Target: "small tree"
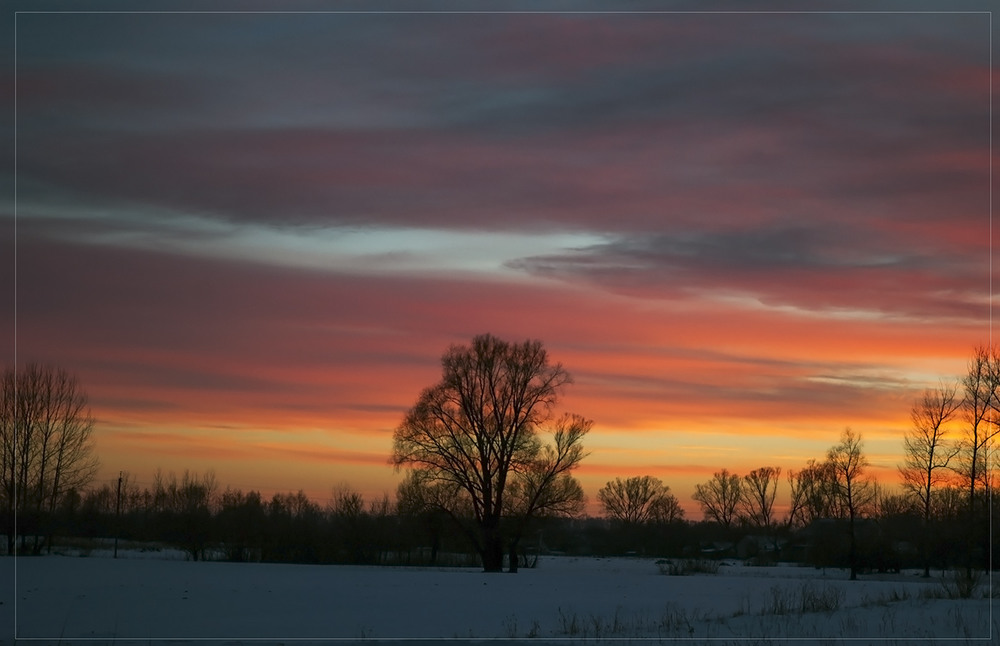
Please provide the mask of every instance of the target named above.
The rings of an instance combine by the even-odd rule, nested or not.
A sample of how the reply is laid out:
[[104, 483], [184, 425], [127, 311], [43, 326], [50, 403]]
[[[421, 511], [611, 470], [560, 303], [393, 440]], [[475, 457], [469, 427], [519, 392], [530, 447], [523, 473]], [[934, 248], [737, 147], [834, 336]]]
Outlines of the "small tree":
[[271, 561], [310, 563], [320, 562], [322, 553], [326, 542], [322, 532], [324, 525], [323, 511], [318, 504], [309, 499], [303, 490], [293, 493], [275, 493], [266, 506], [265, 530], [262, 551], [262, 561]]
[[772, 526], [773, 508], [777, 490], [777, 486], [781, 471], [780, 467], [767, 466], [756, 469], [744, 476], [743, 483], [743, 496], [742, 503], [744, 514], [750, 524], [769, 533]]
[[715, 520], [728, 530], [737, 516], [737, 511], [743, 496], [742, 479], [738, 475], [730, 473], [726, 468], [714, 474], [712, 479], [705, 483], [697, 485], [692, 498], [700, 503], [705, 518]]
[[544, 446], [539, 455], [511, 480], [509, 494], [504, 507], [504, 516], [508, 526], [506, 533], [510, 572], [517, 572], [519, 543], [534, 519], [547, 516], [566, 517], [578, 516], [582, 512], [585, 498], [582, 488], [570, 472], [585, 456], [580, 440], [592, 427], [592, 422], [577, 415], [565, 414], [555, 423], [552, 432], [553, 444]]
[[353, 490], [345, 482], [333, 489], [333, 497], [327, 509], [333, 525], [334, 560], [360, 564], [374, 561], [372, 550], [377, 547], [371, 533], [369, 519], [365, 512], [365, 502], [362, 494]]
[[863, 445], [861, 436], [855, 433], [848, 427], [842, 434], [840, 442], [828, 450], [827, 461], [831, 469], [834, 491], [842, 510], [846, 513], [849, 523], [849, 561], [851, 570], [850, 579], [856, 580], [859, 567], [856, 528], [856, 520], [864, 515], [875, 500], [876, 490], [873, 482], [867, 475], [869, 463], [862, 451]]
[[981, 537], [979, 522], [979, 511], [985, 511], [985, 505], [981, 503], [976, 493], [981, 489], [985, 492], [989, 486], [989, 467], [987, 455], [1000, 428], [1000, 352], [994, 346], [977, 346], [962, 382], [964, 397], [962, 404], [966, 425], [964, 437], [960, 437], [957, 472], [964, 481], [968, 492], [967, 502], [966, 553], [966, 577], [971, 578], [974, 565], [974, 554]]
[[789, 471], [788, 480], [791, 491], [791, 502], [787, 522], [787, 526], [802, 528], [819, 519], [842, 516], [835, 490], [835, 483], [830, 463], [809, 460], [804, 468], [798, 471]]
[[684, 509], [680, 506], [679, 501], [675, 495], [669, 491], [669, 487], [664, 486], [664, 493], [653, 501], [650, 517], [651, 522], [665, 524], [683, 520], [685, 514]]
[[[457, 501], [445, 501], [438, 499], [446, 495], [447, 489], [439, 484], [432, 484], [426, 481], [426, 472], [418, 470], [410, 470], [398, 486], [396, 507], [400, 516], [413, 522], [426, 532], [430, 550], [429, 560], [431, 564], [435, 564], [441, 547], [446, 522], [449, 515], [446, 509], [456, 509], [458, 505]], [[418, 543], [418, 547], [424, 547], [424, 543]]]
[[669, 492], [669, 488], [657, 478], [647, 475], [628, 478], [624, 480], [617, 478], [607, 483], [597, 494], [607, 516], [628, 525], [637, 525], [667, 517], [668, 522], [677, 516], [678, 506], [675, 499]]
[[214, 472], [210, 470], [202, 476], [185, 470], [180, 482], [172, 472], [165, 480], [159, 472], [155, 476], [156, 497], [162, 501], [166, 533], [170, 541], [188, 552], [193, 560], [204, 559], [205, 551], [212, 537], [212, 517], [216, 504], [217, 485]]
[[220, 537], [228, 560], [240, 562], [259, 559], [261, 555], [262, 541], [262, 529], [265, 519], [264, 504], [258, 491], [251, 491], [245, 494], [240, 490], [227, 488], [220, 496], [218, 513], [216, 519]]
[[957, 396], [957, 386], [944, 386], [937, 389], [925, 391], [911, 409], [911, 428], [904, 437], [904, 461], [899, 467], [905, 490], [919, 501], [923, 527], [921, 546], [925, 577], [930, 577], [930, 553], [929, 538], [933, 490], [946, 479], [944, 474], [959, 449], [946, 442], [947, 426], [961, 406], [961, 401]]
[[468, 509], [475, 525], [467, 534], [480, 554], [485, 572], [502, 571], [504, 545], [514, 552], [528, 519], [547, 510], [558, 514], [580, 508], [583, 492], [570, 475], [584, 456], [580, 442], [593, 423], [578, 416], [564, 416], [552, 431], [554, 443], [544, 447], [538, 433], [549, 423], [561, 389], [571, 378], [560, 364], [551, 364], [541, 342], [508, 343], [490, 335], [479, 335], [467, 346], [452, 346], [442, 357], [442, 380], [424, 391], [394, 433], [392, 462], [398, 468], [405, 467], [422, 472], [416, 481], [440, 490], [432, 499], [438, 501], [449, 515], [461, 523]]

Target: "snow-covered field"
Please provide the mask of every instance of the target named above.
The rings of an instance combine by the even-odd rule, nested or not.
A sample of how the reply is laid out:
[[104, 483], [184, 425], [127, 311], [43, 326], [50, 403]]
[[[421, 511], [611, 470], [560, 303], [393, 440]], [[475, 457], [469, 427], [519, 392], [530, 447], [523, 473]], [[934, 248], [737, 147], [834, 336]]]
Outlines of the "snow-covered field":
[[788, 566], [761, 568], [725, 565], [717, 573], [666, 577], [652, 559], [541, 557], [537, 569], [523, 569], [517, 574], [486, 574], [474, 569], [448, 569], [193, 562], [170, 558], [170, 553], [125, 552], [124, 558], [55, 556], [0, 559], [0, 571], [16, 584], [0, 590], [5, 637], [34, 638], [64, 644], [131, 639], [138, 641], [213, 639], [230, 645], [253, 640], [368, 640], [411, 638], [479, 640], [514, 637], [539, 642], [630, 639], [639, 638], [690, 643], [793, 643], [834, 642], [840, 638], [904, 644], [923, 638], [955, 639], [964, 644], [997, 637], [1000, 617], [992, 618], [990, 598], [959, 600], [935, 598], [943, 588], [939, 581], [922, 579], [912, 573], [848, 580], [845, 572]]

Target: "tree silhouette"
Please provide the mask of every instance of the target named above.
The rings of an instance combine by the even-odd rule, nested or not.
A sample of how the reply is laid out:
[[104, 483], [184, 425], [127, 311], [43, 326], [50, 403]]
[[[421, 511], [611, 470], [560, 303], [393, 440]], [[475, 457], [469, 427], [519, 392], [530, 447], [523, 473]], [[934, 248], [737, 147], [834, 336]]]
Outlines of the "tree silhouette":
[[937, 389], [925, 391], [911, 409], [912, 426], [904, 437], [904, 461], [899, 467], [905, 490], [919, 501], [923, 525], [921, 541], [921, 550], [924, 563], [924, 577], [930, 577], [930, 564], [929, 537], [932, 508], [932, 497], [935, 487], [946, 479], [943, 474], [958, 451], [958, 447], [952, 447], [946, 440], [947, 426], [961, 406], [961, 401], [957, 396], [957, 386], [943, 386]]
[[323, 543], [323, 512], [319, 505], [308, 498], [304, 491], [300, 490], [295, 493], [275, 493], [265, 507], [266, 519], [261, 561], [269, 561], [309, 563], [320, 562]]
[[413, 481], [438, 490], [430, 498], [458, 521], [471, 514], [475, 530], [467, 533], [481, 556], [485, 572], [502, 571], [504, 542], [515, 549], [528, 519], [539, 513], [570, 513], [582, 504], [583, 492], [570, 474], [584, 457], [581, 442], [592, 423], [578, 416], [564, 415], [553, 428], [553, 444], [544, 447], [537, 433], [550, 421], [561, 387], [570, 382], [570, 377], [560, 364], [551, 365], [540, 341], [509, 343], [489, 335], [479, 335], [467, 346], [453, 346], [442, 356], [442, 380], [424, 391], [395, 431], [392, 461], [397, 469], [405, 466], [422, 473]]
[[429, 543], [430, 552], [429, 559], [431, 564], [436, 564], [441, 546], [449, 509], [455, 509], [457, 501], [440, 500], [437, 496], [445, 494], [446, 489], [440, 485], [431, 484], [426, 481], [427, 473], [421, 470], [410, 470], [397, 487], [397, 512], [400, 516], [412, 521], [424, 531]]
[[960, 447], [958, 473], [964, 479], [968, 492], [967, 504], [968, 526], [965, 534], [967, 542], [966, 576], [971, 578], [975, 548], [979, 536], [977, 491], [980, 487], [986, 492], [990, 486], [987, 455], [1000, 429], [1000, 352], [995, 346], [979, 346], [975, 349], [966, 374], [962, 380], [964, 392], [963, 409], [966, 425], [965, 433], [958, 443]]
[[14, 553], [16, 533], [35, 535], [32, 550], [37, 554], [42, 548], [41, 538], [46, 534], [52, 540], [45, 523], [53, 516], [65, 492], [80, 489], [90, 482], [97, 470], [98, 462], [93, 450], [92, 433], [95, 425], [87, 404], [87, 397], [73, 376], [58, 367], [30, 364], [16, 371], [12, 368], [6, 369], [0, 379], [0, 492], [5, 515], [8, 553]]
[[259, 559], [262, 547], [263, 537], [262, 531], [265, 519], [265, 507], [259, 492], [251, 491], [245, 494], [239, 489], [233, 490], [228, 488], [220, 495], [219, 508], [216, 518], [219, 536], [223, 543], [228, 560], [240, 562]]
[[714, 474], [711, 480], [702, 484], [697, 484], [692, 498], [700, 503], [705, 518], [715, 520], [728, 530], [736, 518], [738, 508], [743, 496], [742, 491], [742, 479], [738, 475], [730, 473], [726, 468]]
[[802, 528], [819, 519], [841, 516], [838, 511], [839, 503], [836, 496], [832, 469], [829, 463], [809, 460], [804, 468], [798, 471], [789, 471], [788, 480], [791, 491], [790, 507], [787, 522], [788, 526]]
[[772, 525], [773, 508], [777, 490], [777, 485], [781, 471], [780, 467], [767, 466], [756, 469], [747, 474], [743, 479], [743, 510], [748, 521], [753, 525], [769, 533]]
[[840, 442], [829, 449], [827, 459], [833, 478], [834, 491], [843, 511], [845, 511], [849, 522], [849, 559], [851, 571], [850, 578], [855, 581], [859, 569], [856, 528], [856, 520], [864, 515], [875, 500], [876, 492], [873, 481], [867, 476], [868, 460], [862, 451], [863, 443], [860, 435], [848, 428], [842, 433]]
[[628, 479], [615, 478], [598, 491], [598, 498], [604, 508], [606, 515], [627, 525], [636, 525], [655, 520], [668, 522], [678, 517], [679, 505], [667, 487], [657, 478], [647, 475], [627, 478]]
[[165, 479], [159, 471], [154, 478], [154, 495], [159, 501], [165, 533], [169, 541], [185, 550], [193, 560], [203, 559], [205, 551], [212, 537], [213, 531], [212, 523], [217, 487], [214, 472], [210, 470], [200, 477], [195, 473], [185, 470], [180, 482], [172, 471]]

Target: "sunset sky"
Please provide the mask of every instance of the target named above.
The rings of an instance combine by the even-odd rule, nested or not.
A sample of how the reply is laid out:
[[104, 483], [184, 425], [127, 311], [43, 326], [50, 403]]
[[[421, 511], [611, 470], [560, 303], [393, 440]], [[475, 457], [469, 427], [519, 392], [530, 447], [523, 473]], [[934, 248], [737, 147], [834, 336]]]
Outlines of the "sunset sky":
[[[389, 464], [393, 430], [422, 389], [439, 380], [441, 353], [485, 331], [511, 341], [538, 338], [574, 378], [559, 407], [595, 420], [579, 476], [589, 499], [612, 477], [651, 474], [664, 480], [694, 519], [693, 487], [722, 467], [741, 473], [766, 464], [796, 469], [823, 455], [847, 425], [860, 432], [879, 478], [892, 483], [911, 404], [922, 389], [960, 377], [974, 345], [990, 341], [990, 13], [581, 13], [599, 5], [561, 3], [576, 13], [21, 13], [16, 16], [16, 196], [4, 197], [2, 229], [4, 293], [16, 292], [16, 311], [4, 309], [2, 363], [53, 362], [75, 373], [91, 399], [102, 483], [126, 470], [147, 484], [155, 471], [214, 470], [221, 484], [269, 493], [302, 489], [323, 503], [340, 482], [371, 496], [394, 492], [400, 477]], [[122, 9], [108, 2], [31, 7]], [[4, 161], [5, 186], [13, 186], [14, 168]]]

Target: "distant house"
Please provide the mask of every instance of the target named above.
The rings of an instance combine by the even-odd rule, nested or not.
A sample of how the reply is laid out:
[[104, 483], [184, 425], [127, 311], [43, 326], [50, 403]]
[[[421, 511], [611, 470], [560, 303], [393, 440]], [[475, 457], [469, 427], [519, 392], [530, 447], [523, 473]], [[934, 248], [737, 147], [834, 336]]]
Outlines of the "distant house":
[[[850, 541], [849, 524], [846, 519], [824, 518], [814, 521], [794, 535], [782, 549], [782, 558], [821, 567], [850, 567]], [[879, 523], [873, 519], [855, 519], [855, 530], [858, 564], [863, 571], [895, 572], [899, 570], [908, 552], [906, 545], [898, 541], [893, 541], [884, 535]]]
[[700, 547], [699, 552], [702, 557], [711, 559], [722, 558], [730, 558], [735, 556], [735, 543], [726, 541], [712, 541], [714, 542], [703, 543]]
[[751, 559], [756, 558], [770, 562], [776, 562], [782, 552], [782, 548], [787, 541], [782, 539], [760, 535], [746, 535], [736, 545], [735, 549], [737, 557], [741, 559]]

